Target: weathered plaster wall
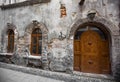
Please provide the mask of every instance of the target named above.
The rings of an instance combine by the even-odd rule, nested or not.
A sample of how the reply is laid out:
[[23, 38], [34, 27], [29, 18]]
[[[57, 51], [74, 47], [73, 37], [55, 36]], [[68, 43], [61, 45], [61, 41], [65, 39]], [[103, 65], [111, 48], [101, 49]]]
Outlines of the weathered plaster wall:
[[[1, 28], [3, 29], [5, 27], [6, 23], [12, 23], [16, 25], [18, 31], [21, 37], [24, 33], [24, 30], [27, 25], [33, 20], [38, 20], [36, 21], [42, 22], [48, 27], [49, 31], [49, 33], [56, 32], [57, 32], [57, 34], [61, 31], [63, 31], [64, 34], [66, 34], [67, 30], [74, 21], [76, 19], [80, 17], [82, 20], [82, 18], [86, 18], [87, 14], [89, 10], [94, 9], [98, 12], [98, 16], [107, 18], [109, 20], [113, 22], [117, 27], [118, 29], [119, 19], [119, 12], [118, 6], [119, 0], [114, 1], [110, 0], [86, 0], [82, 8], [80, 8], [80, 6], [78, 4], [80, 0], [67, 0], [69, 1], [60, 0], [54, 1], [56, 0], [51, 0], [51, 2], [46, 4], [39, 4], [37, 5], [24, 7], [18, 8], [7, 10], [2, 10], [1, 13], [1, 17], [0, 21], [2, 25]], [[65, 4], [65, 5], [67, 12], [67, 16], [63, 18], [60, 18], [60, 3]]]
[[[51, 52], [52, 51], [54, 57], [64, 56], [62, 60], [67, 59], [65, 58], [64, 58], [66, 53], [66, 57], [69, 52], [67, 50], [69, 49], [71, 52], [71, 57], [73, 57], [73, 39], [69, 40], [63, 40], [60, 42], [58, 38], [61, 31], [67, 37], [69, 36], [69, 32], [74, 23], [76, 23], [77, 20], [81, 19], [85, 19], [87, 18], [88, 10], [89, 12], [92, 8], [93, 9], [97, 11], [97, 15], [95, 15], [99, 18], [108, 20], [110, 25], [111, 22], [114, 27], [109, 29], [111, 32], [114, 30], [113, 34], [112, 32], [111, 34], [112, 38], [112, 47], [113, 45], [112, 51], [113, 61], [117, 61], [116, 58], [119, 53], [120, 48], [117, 48], [116, 42], [114, 42], [114, 37], [120, 37], [119, 33], [119, 29], [118, 25], [120, 20], [119, 17], [119, 9], [118, 4], [119, 6], [119, 0], [85, 0], [85, 2], [82, 7], [77, 4], [81, 1], [79, 0], [51, 0], [51, 2], [47, 3], [35, 4], [37, 5], [23, 7], [10, 9], [6, 10], [0, 10], [0, 34], [4, 30], [7, 24], [7, 23], [11, 23], [15, 25], [19, 35], [19, 37], [24, 36], [26, 27], [34, 20], [36, 20], [39, 22], [44, 23], [47, 28], [49, 32], [48, 33], [48, 41], [50, 45], [51, 50], [47, 50]], [[65, 17], [61, 18], [60, 15], [60, 8], [61, 4], [64, 4], [66, 8], [66, 12], [67, 14]], [[67, 60], [71, 60], [72, 63], [68, 64], [70, 65], [70, 69], [73, 69], [73, 61], [74, 60], [70, 59]], [[54, 61], [57, 62], [61, 65], [64, 65], [58, 61]], [[71, 45], [68, 44], [72, 43], [71, 44]], [[65, 48], [65, 49], [62, 48], [66, 47]], [[68, 65], [65, 66], [68, 67]], [[109, 28], [108, 25], [107, 27]], [[101, 21], [103, 21], [102, 19]], [[56, 40], [57, 38], [57, 42]], [[63, 68], [62, 66], [61, 68]]]

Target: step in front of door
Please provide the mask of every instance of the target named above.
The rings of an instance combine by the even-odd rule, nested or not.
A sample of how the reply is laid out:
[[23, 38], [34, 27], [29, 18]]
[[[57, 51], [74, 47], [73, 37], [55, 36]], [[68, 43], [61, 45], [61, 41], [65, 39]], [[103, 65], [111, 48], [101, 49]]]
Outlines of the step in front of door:
[[115, 79], [111, 76], [101, 75], [103, 74], [99, 75], [101, 74], [92, 74], [88, 73], [74, 72], [72, 74], [68, 74], [61, 72], [63, 73], [59, 72], [56, 72], [48, 71], [40, 69], [33, 68], [21, 66], [10, 64], [8, 64], [0, 62], [0, 68], [11, 69], [11, 70], [20, 71], [26, 73], [40, 76], [54, 79], [59, 80], [66, 82], [117, 82], [113, 80]]
[[98, 74], [86, 73], [74, 71], [73, 73], [74, 77], [74, 78], [76, 81], [74, 82], [116, 82], [113, 77], [114, 76], [108, 75]]

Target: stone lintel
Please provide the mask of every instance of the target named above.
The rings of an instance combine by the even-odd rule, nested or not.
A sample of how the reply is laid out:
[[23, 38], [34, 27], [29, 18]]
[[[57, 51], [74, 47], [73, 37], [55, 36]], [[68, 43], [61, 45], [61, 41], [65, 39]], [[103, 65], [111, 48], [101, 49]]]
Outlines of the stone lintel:
[[3, 10], [15, 8], [26, 6], [34, 5], [34, 4], [47, 3], [51, 1], [52, 0], [27, 0], [27, 1], [16, 3], [9, 4], [5, 5], [1, 5], [0, 8]]

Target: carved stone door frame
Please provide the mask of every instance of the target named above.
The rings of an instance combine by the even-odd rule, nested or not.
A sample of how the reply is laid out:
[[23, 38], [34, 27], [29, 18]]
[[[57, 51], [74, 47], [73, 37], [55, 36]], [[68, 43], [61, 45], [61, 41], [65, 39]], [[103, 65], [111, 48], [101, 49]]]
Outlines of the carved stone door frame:
[[[95, 20], [89, 20], [88, 18], [82, 19], [80, 18], [82, 17], [78, 17], [75, 21], [74, 23], [73, 21], [73, 23], [67, 31], [68, 35], [68, 45], [71, 46], [70, 48], [72, 52], [71, 56], [69, 57], [73, 57], [73, 60], [74, 58], [74, 46], [73, 48], [74, 44], [73, 46], [74, 42], [74, 36], [76, 31], [80, 26], [84, 24], [89, 23], [96, 25], [106, 33], [109, 38], [108, 38], [110, 46], [109, 44], [109, 48], [110, 54], [111, 70], [111, 74], [114, 74], [115, 72], [115, 66], [116, 62], [114, 62], [118, 60], [115, 58], [114, 51], [115, 53], [114, 47], [115, 45], [113, 39], [114, 41], [114, 36], [117, 35], [119, 35], [119, 28], [107, 19], [105, 18], [97, 17], [97, 16], [93, 19]], [[73, 66], [74, 67], [74, 59], [73, 62], [72, 60], [73, 64], [71, 66], [70, 70], [74, 70]]]

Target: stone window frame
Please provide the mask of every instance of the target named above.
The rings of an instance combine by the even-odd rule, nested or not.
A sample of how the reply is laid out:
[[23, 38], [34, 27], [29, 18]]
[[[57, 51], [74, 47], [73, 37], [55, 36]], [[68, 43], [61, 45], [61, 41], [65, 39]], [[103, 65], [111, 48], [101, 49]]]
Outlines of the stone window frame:
[[[44, 49], [47, 48], [48, 38], [48, 30], [46, 26], [42, 23], [35, 20], [34, 20], [26, 27], [25, 32], [25, 40], [26, 38], [25, 43], [27, 44], [24, 44], [28, 47], [29, 51], [31, 47], [31, 35], [33, 31], [33, 29], [38, 28], [42, 31], [42, 53], [40, 57], [44, 54]], [[30, 56], [35, 56], [31, 54], [31, 53], [30, 51]], [[34, 57], [38, 57], [40, 56], [36, 56]]]
[[14, 24], [10, 23], [7, 23], [6, 27], [4, 28], [2, 32], [4, 33], [2, 33], [3, 35], [2, 43], [3, 45], [3, 51], [1, 52], [6, 53], [7, 52], [8, 40], [8, 31], [9, 29], [13, 30], [14, 34], [14, 47], [13, 54], [16, 49], [16, 47], [18, 39], [18, 33], [17, 28]]

